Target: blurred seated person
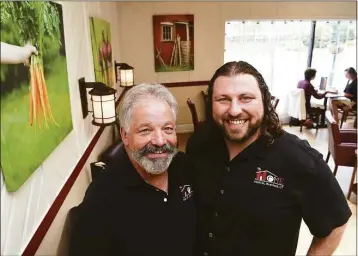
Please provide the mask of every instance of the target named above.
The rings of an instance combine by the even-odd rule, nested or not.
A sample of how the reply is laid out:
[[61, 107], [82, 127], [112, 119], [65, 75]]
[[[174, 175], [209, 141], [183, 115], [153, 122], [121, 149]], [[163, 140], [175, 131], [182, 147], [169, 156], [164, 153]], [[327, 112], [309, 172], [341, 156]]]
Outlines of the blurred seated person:
[[[304, 73], [304, 75], [305, 79], [298, 82], [297, 88], [304, 89], [305, 95], [306, 108], [306, 112], [309, 114], [309, 118], [307, 119], [303, 125], [309, 127], [313, 127], [312, 116], [312, 112], [313, 108], [311, 107], [311, 103], [310, 101], [312, 96], [317, 99], [321, 99], [325, 97], [325, 95], [330, 91], [327, 91], [323, 93], [318, 93], [318, 92], [311, 83], [311, 81], [315, 79], [316, 74], [316, 70], [311, 68], [307, 68]], [[314, 110], [318, 110], [315, 107]]]
[[334, 117], [337, 122], [339, 121], [338, 116], [338, 108], [342, 109], [344, 111], [350, 111], [357, 110], [357, 103], [356, 105], [357, 99], [357, 74], [356, 70], [352, 67], [345, 69], [345, 76], [348, 80], [347, 84], [344, 91], [344, 96], [352, 101], [348, 103], [345, 101], [341, 101], [339, 98], [335, 99], [331, 99], [331, 100], [329, 105]]

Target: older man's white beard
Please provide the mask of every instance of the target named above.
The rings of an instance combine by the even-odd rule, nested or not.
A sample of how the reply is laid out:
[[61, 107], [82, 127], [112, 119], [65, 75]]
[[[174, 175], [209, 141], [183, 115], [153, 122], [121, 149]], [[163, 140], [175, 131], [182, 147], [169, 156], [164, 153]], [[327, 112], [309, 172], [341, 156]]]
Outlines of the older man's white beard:
[[133, 155], [133, 158], [139, 165], [143, 167], [148, 174], [154, 175], [158, 175], [166, 171], [169, 167], [169, 166], [173, 159], [177, 151], [172, 153], [168, 153], [168, 158], [151, 159], [145, 156], [140, 157], [142, 158], [137, 159]]
[[[167, 170], [175, 155], [177, 154], [178, 150], [175, 146], [173, 146], [168, 143], [161, 147], [157, 147], [152, 145], [147, 145], [141, 149], [136, 151], [133, 151], [131, 154], [132, 158], [149, 174], [153, 175], [157, 175], [162, 173], [166, 171]], [[157, 150], [159, 150], [167, 153], [168, 156], [165, 158], [161, 158], [151, 159], [147, 157], [148, 152], [149, 153], [153, 153]]]

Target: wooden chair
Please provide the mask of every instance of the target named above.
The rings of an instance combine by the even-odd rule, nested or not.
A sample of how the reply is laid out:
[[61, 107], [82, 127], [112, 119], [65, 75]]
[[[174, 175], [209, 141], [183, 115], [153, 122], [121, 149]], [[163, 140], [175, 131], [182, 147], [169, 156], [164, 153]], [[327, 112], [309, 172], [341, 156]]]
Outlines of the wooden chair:
[[340, 126], [340, 128], [342, 128], [344, 121], [345, 123], [347, 119], [350, 115], [351, 116], [355, 118], [354, 124], [354, 128], [357, 128], [357, 111], [355, 110], [346, 111], [342, 109], [339, 109], [339, 113], [343, 114], [342, 115]]
[[[328, 152], [326, 160], [327, 164], [328, 163], [330, 155], [332, 155], [335, 164], [334, 173], [333, 171], [334, 177], [337, 172], [338, 166], [343, 166], [354, 167], [356, 155], [355, 156], [355, 151], [357, 148], [357, 131], [354, 129], [339, 129], [339, 127], [330, 111], [326, 111], [325, 117], [326, 116], [328, 131], [329, 138], [328, 139]], [[355, 177], [352, 174], [351, 184]], [[350, 195], [351, 190], [348, 194]]]
[[[313, 121], [314, 125], [314, 127], [316, 130], [317, 131], [320, 126], [320, 119], [323, 114], [324, 114], [324, 110], [318, 107], [311, 107], [310, 110], [307, 111], [308, 117]], [[302, 132], [302, 127], [303, 123], [301, 125], [301, 130]]]
[[198, 129], [198, 127], [204, 122], [200, 121], [199, 121], [196, 108], [195, 103], [194, 104], [190, 98], [188, 98], [187, 101], [187, 103], [191, 113], [193, 125], [194, 125], [194, 131]]
[[271, 96], [271, 103], [275, 111], [276, 109], [276, 108], [279, 102], [279, 98], [275, 97], [276, 96]]
[[205, 104], [208, 102], [208, 95], [203, 91], [201, 91], [201, 94]]

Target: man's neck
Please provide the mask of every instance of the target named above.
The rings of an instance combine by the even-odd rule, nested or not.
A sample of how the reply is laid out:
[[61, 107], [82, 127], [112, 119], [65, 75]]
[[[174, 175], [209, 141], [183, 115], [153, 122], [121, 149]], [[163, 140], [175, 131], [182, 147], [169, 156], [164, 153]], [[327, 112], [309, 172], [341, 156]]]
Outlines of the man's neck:
[[226, 139], [225, 140], [226, 145], [227, 145], [229, 156], [230, 161], [239, 154], [251, 144], [257, 140], [260, 136], [261, 135], [261, 131], [259, 129], [257, 132], [248, 139], [245, 141], [241, 143], [233, 142]]

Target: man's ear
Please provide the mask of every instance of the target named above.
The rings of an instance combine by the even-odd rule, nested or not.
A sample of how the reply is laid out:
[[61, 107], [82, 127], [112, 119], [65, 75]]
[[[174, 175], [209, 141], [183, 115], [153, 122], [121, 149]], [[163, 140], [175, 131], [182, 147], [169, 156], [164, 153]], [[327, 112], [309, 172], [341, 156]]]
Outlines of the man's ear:
[[126, 146], [128, 145], [128, 138], [127, 133], [122, 126], [120, 129], [120, 132], [123, 144]]

